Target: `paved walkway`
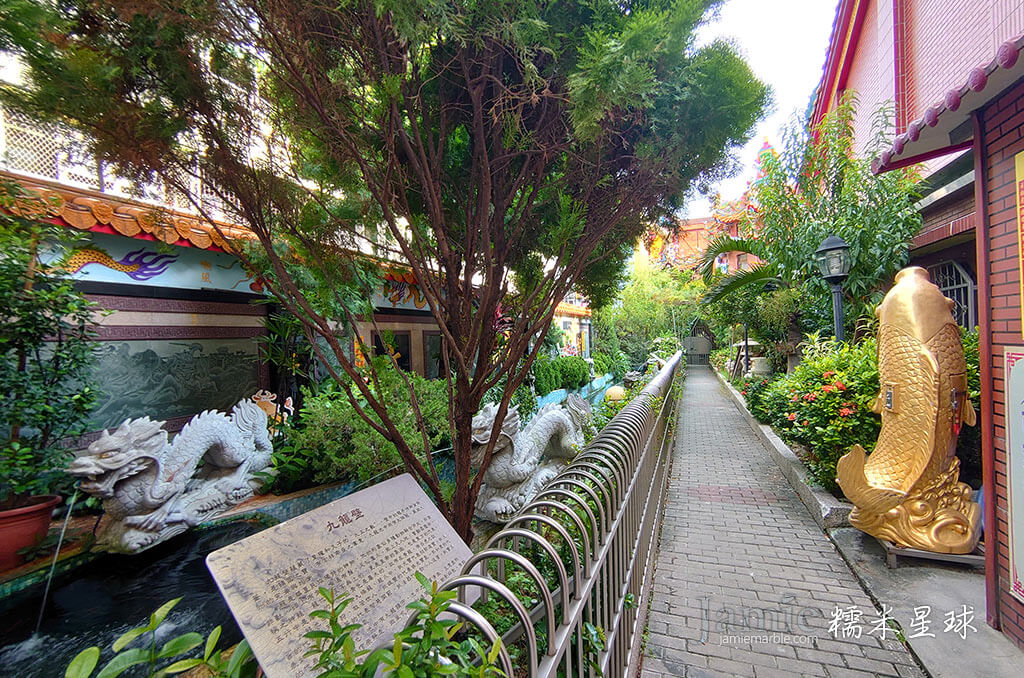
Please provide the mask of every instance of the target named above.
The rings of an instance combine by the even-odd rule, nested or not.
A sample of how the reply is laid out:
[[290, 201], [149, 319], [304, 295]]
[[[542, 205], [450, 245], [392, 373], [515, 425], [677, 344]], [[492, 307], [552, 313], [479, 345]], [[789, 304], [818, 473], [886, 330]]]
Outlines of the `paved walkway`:
[[[644, 678], [666, 676], [736, 676], [762, 678], [820, 676], [831, 678], [925, 675], [890, 629], [883, 634], [876, 626], [880, 615], [838, 552], [815, 522], [708, 368], [691, 368], [685, 385], [654, 584], [642, 672]], [[843, 623], [834, 623], [836, 606], [845, 611]]]

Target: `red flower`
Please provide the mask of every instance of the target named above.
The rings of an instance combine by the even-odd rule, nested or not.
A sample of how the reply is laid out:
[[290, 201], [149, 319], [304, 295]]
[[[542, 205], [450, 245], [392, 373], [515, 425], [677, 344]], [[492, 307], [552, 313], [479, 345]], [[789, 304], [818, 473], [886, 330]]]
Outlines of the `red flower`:
[[[799, 400], [799, 396], [795, 394], [794, 394], [791, 400], [792, 402], [796, 402]], [[806, 396], [805, 397], [806, 399]]]
[[796, 413], [789, 413], [788, 417], [786, 418], [790, 421], [794, 421], [796, 418]]
[[823, 372], [822, 378], [827, 379], [831, 378], [835, 373], [834, 371], [828, 371], [824, 373]]
[[740, 394], [745, 396], [747, 393], [747, 391], [745, 390], [740, 391]]
[[806, 426], [810, 423], [809, 422], [808, 420], [804, 420], [803, 425]]
[[804, 395], [803, 398], [806, 401], [815, 401], [817, 397], [816, 393], [811, 392]]
[[832, 391], [833, 389], [834, 391], [834, 387], [831, 385], [825, 384], [827, 385], [822, 386], [822, 391], [827, 393]]
[[836, 381], [833, 385], [836, 389], [840, 391], [844, 391], [846, 390], [846, 386], [840, 381]]
[[839, 410], [839, 415], [844, 417], [848, 416], [853, 413], [853, 410], [849, 408], [844, 407]]

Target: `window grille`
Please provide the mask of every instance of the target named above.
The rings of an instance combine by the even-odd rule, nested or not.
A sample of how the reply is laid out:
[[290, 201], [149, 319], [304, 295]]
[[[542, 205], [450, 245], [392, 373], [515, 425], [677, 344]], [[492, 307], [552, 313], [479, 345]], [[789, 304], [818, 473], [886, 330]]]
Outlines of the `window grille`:
[[977, 325], [976, 304], [976, 284], [967, 270], [957, 262], [949, 260], [927, 267], [932, 282], [936, 284], [944, 295], [956, 302], [952, 311], [955, 320], [959, 325], [968, 329], [972, 329]]

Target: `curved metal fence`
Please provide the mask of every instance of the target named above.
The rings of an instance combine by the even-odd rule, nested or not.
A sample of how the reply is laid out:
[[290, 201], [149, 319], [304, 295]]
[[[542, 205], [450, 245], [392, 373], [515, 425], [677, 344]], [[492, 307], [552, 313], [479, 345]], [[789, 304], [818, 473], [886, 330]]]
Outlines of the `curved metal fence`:
[[[634, 674], [638, 660], [654, 558], [656, 537], [666, 483], [671, 433], [669, 424], [674, 408], [673, 380], [682, 362], [678, 352], [635, 398], [620, 411], [581, 453], [499, 532], [463, 566], [463, 573], [440, 588], [459, 592], [449, 610], [477, 627], [488, 640], [503, 639], [499, 664], [508, 676], [521, 675], [541, 677], [599, 675], [614, 677]], [[474, 607], [467, 602], [480, 593]]]

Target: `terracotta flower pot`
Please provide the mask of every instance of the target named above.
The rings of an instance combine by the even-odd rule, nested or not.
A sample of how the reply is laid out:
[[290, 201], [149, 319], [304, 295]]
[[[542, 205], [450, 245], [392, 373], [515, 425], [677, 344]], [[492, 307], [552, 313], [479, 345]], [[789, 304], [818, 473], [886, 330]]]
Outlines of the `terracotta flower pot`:
[[49, 527], [52, 512], [62, 499], [55, 495], [30, 496], [27, 505], [12, 509], [0, 511], [0, 571], [6, 571], [20, 566], [23, 562], [22, 556], [17, 553], [19, 550], [33, 545], [45, 537]]

